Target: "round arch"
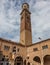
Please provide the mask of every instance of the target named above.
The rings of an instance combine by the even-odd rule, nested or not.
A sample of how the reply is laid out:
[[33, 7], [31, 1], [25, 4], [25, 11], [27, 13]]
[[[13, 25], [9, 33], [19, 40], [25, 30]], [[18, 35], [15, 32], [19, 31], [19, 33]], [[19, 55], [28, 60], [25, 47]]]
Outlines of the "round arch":
[[28, 62], [27, 65], [30, 65], [30, 62]]
[[24, 60], [24, 65], [26, 65], [26, 60]]
[[33, 61], [40, 63], [41, 63], [41, 61], [39, 57], [37, 56], [36, 55], [33, 59]]
[[50, 55], [45, 55], [43, 59], [44, 61], [44, 65], [50, 65]]
[[16, 57], [15, 60], [14, 65], [23, 65], [23, 58], [20, 56]]

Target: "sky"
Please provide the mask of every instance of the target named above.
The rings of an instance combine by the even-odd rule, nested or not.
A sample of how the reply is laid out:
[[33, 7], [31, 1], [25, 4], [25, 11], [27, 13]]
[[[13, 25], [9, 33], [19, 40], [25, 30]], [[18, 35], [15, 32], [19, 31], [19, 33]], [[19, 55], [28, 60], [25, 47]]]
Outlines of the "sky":
[[[22, 3], [25, 1], [23, 0], [0, 0], [0, 38], [3, 38], [9, 40], [16, 41], [14, 42], [19, 42], [20, 40], [20, 21], [21, 23], [20, 19], [20, 15], [22, 8], [21, 9]], [[35, 43], [46, 39], [50, 38], [50, 0], [24, 0], [29, 4], [30, 8], [31, 16], [32, 32], [32, 42]], [[41, 39], [39, 39], [40, 36]]]

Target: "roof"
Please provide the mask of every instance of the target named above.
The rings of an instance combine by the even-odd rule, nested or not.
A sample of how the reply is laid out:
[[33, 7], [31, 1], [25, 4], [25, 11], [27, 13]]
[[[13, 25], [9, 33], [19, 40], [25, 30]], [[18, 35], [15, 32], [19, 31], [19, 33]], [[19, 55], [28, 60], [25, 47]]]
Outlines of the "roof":
[[16, 45], [23, 46], [24, 47], [24, 45], [23, 45], [19, 42], [16, 42], [9, 40], [1, 38], [0, 39], [0, 40], [6, 42]]
[[48, 39], [46, 39], [39, 42], [33, 43], [30, 45], [26, 47], [29, 47], [35, 45], [40, 44], [49, 40], [50, 40], [50, 38]]
[[[16, 42], [9, 40], [1, 38], [0, 39], [2, 41], [3, 41], [13, 44], [25, 47], [25, 45], [23, 45], [19, 42]], [[50, 37], [49, 39], [43, 40], [39, 42], [33, 43], [32, 44], [27, 46], [28, 47], [38, 44], [39, 44], [46, 41], [50, 40]]]

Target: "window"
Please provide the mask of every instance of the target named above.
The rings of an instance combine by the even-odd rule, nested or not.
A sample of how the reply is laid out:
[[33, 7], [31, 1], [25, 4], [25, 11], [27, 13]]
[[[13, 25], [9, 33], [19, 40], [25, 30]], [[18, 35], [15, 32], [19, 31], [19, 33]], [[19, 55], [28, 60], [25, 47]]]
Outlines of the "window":
[[5, 64], [8, 65], [9, 65], [9, 63]]
[[10, 46], [6, 46], [5, 44], [4, 49], [5, 50], [9, 50], [10, 48]]
[[5, 55], [2, 56], [5, 58]]
[[19, 52], [19, 48], [17, 48], [17, 52]]
[[42, 49], [47, 49], [48, 47], [48, 45], [44, 45], [46, 46], [42, 46]]
[[29, 57], [26, 58], [29, 59]]
[[16, 46], [13, 47], [13, 52], [16, 52]]
[[16, 46], [12, 47], [15, 49], [16, 49]]
[[3, 65], [3, 63], [0, 64]]
[[9, 55], [5, 56], [8, 57], [8, 56]]
[[2, 61], [6, 60], [4, 59], [6, 58], [2, 58]]
[[34, 48], [33, 51], [38, 51], [38, 48]]
[[22, 15], [21, 19], [22, 21], [23, 17]]
[[13, 52], [16, 52], [16, 50], [13, 50]]
[[29, 19], [29, 16], [27, 16], [27, 19]]

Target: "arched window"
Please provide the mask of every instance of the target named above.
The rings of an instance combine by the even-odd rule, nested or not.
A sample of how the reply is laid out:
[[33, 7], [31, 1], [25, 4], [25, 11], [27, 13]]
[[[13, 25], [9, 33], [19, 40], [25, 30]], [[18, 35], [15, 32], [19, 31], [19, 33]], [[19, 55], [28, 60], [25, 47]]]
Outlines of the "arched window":
[[36, 56], [32, 59], [35, 61], [41, 63], [41, 61], [39, 57], [37, 56]]

